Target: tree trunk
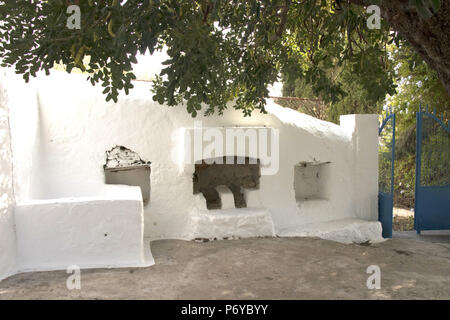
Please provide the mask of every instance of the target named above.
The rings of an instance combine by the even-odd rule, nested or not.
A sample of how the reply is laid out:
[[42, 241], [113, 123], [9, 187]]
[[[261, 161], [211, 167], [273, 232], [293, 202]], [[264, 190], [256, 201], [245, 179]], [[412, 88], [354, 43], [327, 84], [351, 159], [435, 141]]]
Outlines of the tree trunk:
[[[450, 95], [450, 0], [441, 0], [441, 7], [438, 13], [434, 14], [429, 20], [420, 17], [415, 9], [408, 6], [408, 0], [384, 0], [380, 5], [382, 16], [390, 25], [392, 29], [400, 33], [420, 55], [431, 68], [435, 69], [448, 94]], [[361, 5], [363, 0], [350, 0], [350, 2]]]

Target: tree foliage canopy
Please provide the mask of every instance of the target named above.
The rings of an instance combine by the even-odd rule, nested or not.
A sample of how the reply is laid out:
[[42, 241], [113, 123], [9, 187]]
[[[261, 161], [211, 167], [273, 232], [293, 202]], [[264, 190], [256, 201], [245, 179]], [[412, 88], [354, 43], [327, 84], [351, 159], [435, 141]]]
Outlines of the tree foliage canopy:
[[[367, 15], [361, 1], [306, 0], [302, 1], [280, 0], [100, 0], [80, 1], [81, 15], [81, 30], [67, 28], [67, 6], [72, 1], [0, 0], [0, 40], [0, 56], [3, 66], [13, 66], [27, 80], [41, 69], [48, 74], [56, 62], [64, 64], [69, 72], [75, 67], [83, 68], [93, 85], [100, 83], [107, 100], [117, 101], [121, 89], [127, 94], [133, 86], [132, 66], [138, 54], [167, 48], [168, 60], [164, 62], [165, 67], [153, 83], [154, 100], [173, 106], [185, 100], [188, 112], [194, 117], [204, 104], [209, 106], [206, 113], [223, 112], [229, 102], [249, 116], [254, 108], [264, 112], [265, 99], [268, 95], [268, 85], [276, 81], [281, 73], [290, 76], [300, 77], [311, 86], [313, 93], [327, 102], [337, 101], [344, 93], [343, 82], [336, 80], [345, 77], [357, 78], [361, 90], [367, 90], [374, 99], [382, 92], [392, 92], [394, 87], [389, 72], [386, 45], [399, 39], [398, 33], [392, 33], [388, 24], [383, 21], [380, 29], [367, 29]], [[440, 1], [419, 0], [409, 2], [425, 18], [439, 10]], [[90, 57], [88, 65], [81, 63], [86, 55]]]
[[396, 75], [399, 89], [397, 93], [388, 99], [390, 104], [394, 107], [395, 110], [407, 116], [408, 120], [407, 125], [415, 123], [415, 112], [418, 111], [419, 105], [425, 106], [429, 105], [430, 111], [435, 109], [438, 114], [444, 113], [444, 119], [450, 118], [450, 96], [446, 91], [442, 84], [439, 80], [435, 70], [431, 69], [414, 51], [410, 46], [405, 44], [398, 47], [392, 47], [392, 58], [396, 65]]

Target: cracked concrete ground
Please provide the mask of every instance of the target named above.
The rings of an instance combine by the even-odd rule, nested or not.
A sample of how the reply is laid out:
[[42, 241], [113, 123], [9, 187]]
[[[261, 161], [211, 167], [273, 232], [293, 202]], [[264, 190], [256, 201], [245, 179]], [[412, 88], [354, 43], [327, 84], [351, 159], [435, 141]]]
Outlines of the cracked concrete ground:
[[[81, 290], [67, 291], [66, 284], [68, 274], [64, 271], [25, 273], [13, 276], [0, 282], [0, 299], [450, 299], [450, 244], [425, 242], [414, 239], [394, 239], [368, 246], [352, 244], [348, 245], [312, 238], [258, 238], [201, 243], [172, 240], [153, 241], [151, 247], [157, 265], [147, 268], [101, 269], [81, 270]], [[381, 290], [368, 290], [366, 283], [368, 276], [366, 270], [369, 265], [378, 265], [381, 269]]]

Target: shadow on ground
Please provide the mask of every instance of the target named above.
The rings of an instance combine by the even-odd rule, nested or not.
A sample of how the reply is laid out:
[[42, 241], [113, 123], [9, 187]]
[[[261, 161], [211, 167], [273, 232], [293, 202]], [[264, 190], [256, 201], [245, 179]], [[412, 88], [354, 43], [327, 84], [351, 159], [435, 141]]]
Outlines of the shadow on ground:
[[[67, 273], [62, 271], [27, 273], [16, 275], [0, 282], [0, 299], [450, 299], [450, 244], [425, 242], [414, 239], [394, 239], [374, 245], [348, 245], [313, 238], [260, 238], [201, 243], [172, 240], [153, 241], [151, 247], [157, 265], [147, 268], [101, 269], [81, 270], [81, 290], [69, 291], [66, 287]], [[366, 272], [369, 265], [378, 265], [381, 270], [381, 290], [368, 290], [366, 283], [369, 276]]]

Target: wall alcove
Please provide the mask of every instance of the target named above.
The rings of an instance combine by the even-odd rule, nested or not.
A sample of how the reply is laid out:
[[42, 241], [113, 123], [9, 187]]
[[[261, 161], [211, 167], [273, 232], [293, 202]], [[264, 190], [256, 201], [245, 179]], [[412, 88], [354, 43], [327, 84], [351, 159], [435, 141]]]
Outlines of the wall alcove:
[[104, 165], [105, 179], [105, 184], [117, 184], [133, 186], [140, 186], [144, 205], [148, 204], [150, 197], [150, 186], [151, 162], [142, 160], [137, 153], [123, 146], [117, 146], [106, 152], [106, 164]]
[[295, 196], [297, 203], [299, 202], [311, 200], [327, 200], [328, 196], [327, 193], [327, 184], [329, 183], [330, 173], [329, 175], [330, 162], [301, 162], [294, 166], [294, 184]]
[[202, 193], [205, 197], [208, 209], [223, 209], [223, 198], [226, 194], [231, 192], [234, 200], [234, 208], [246, 208], [247, 206], [244, 190], [255, 190], [259, 189], [260, 177], [260, 162], [256, 159], [245, 157], [229, 157], [228, 162], [226, 157], [222, 158], [203, 160], [195, 165], [195, 171], [193, 177], [193, 194]]

